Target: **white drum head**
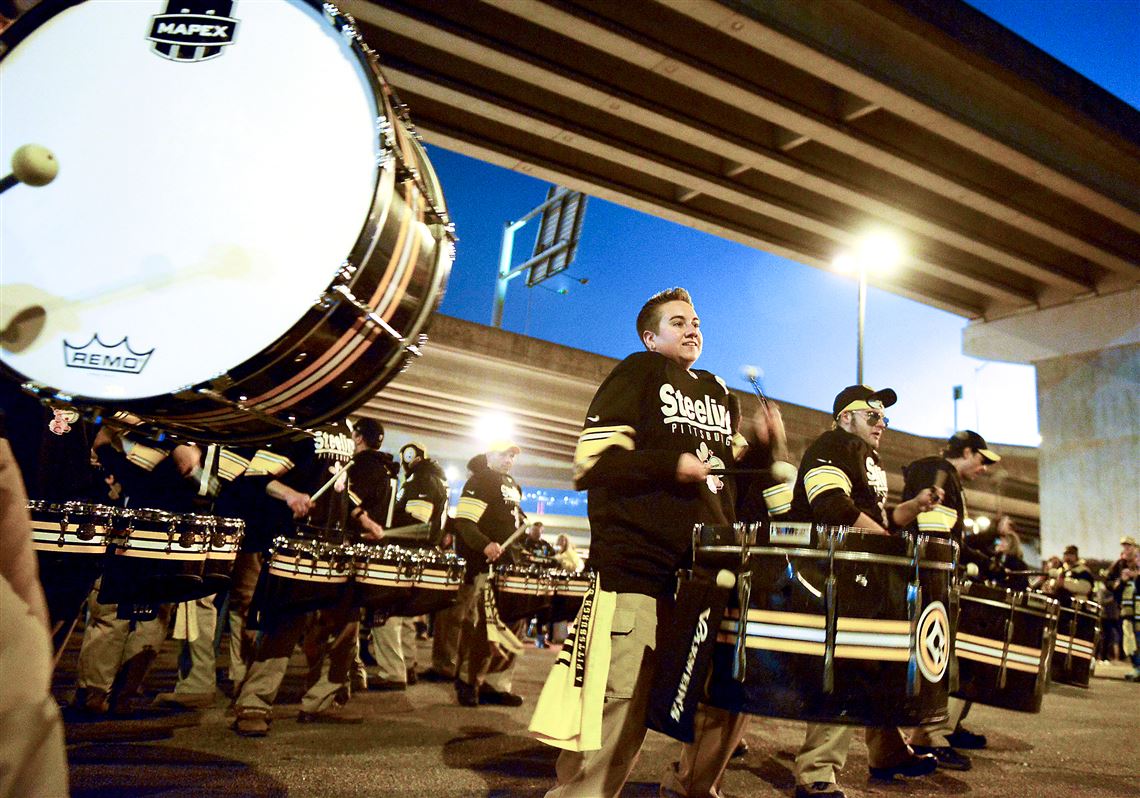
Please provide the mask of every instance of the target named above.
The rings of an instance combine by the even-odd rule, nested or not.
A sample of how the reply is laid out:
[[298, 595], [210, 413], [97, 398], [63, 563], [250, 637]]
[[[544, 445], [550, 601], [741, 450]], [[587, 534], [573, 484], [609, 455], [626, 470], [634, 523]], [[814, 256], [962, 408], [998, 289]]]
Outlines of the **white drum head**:
[[[56, 14], [0, 60], [0, 164], [24, 143], [50, 147], [61, 165], [55, 181], [41, 189], [20, 185], [0, 196], [0, 324], [5, 328], [16, 314], [38, 306], [46, 312], [43, 329], [30, 344], [0, 350], [3, 364], [33, 381], [78, 396], [114, 401], [160, 395], [210, 379], [257, 355], [293, 326], [322, 294], [355, 244], [372, 206], [381, 151], [377, 130], [380, 108], [363, 63], [317, 10], [300, 1], [276, 0], [115, 2], [94, 0]], [[172, 61], [170, 40], [185, 42], [174, 55], [198, 60]]]

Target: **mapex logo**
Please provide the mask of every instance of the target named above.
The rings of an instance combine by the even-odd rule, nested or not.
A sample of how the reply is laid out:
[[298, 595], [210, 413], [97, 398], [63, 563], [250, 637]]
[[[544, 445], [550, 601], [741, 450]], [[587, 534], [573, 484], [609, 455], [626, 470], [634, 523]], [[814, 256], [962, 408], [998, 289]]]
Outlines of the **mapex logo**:
[[198, 62], [212, 59], [222, 55], [224, 47], [233, 44], [239, 20], [229, 16], [234, 4], [232, 0], [168, 0], [165, 13], [152, 17], [148, 38], [155, 53], [169, 60], [181, 62]]
[[85, 345], [77, 347], [64, 340], [65, 365], [70, 368], [76, 368], [116, 372], [128, 374], [139, 374], [147, 364], [154, 349], [140, 353], [131, 349], [126, 336], [114, 345], [108, 345], [101, 341], [97, 333]]

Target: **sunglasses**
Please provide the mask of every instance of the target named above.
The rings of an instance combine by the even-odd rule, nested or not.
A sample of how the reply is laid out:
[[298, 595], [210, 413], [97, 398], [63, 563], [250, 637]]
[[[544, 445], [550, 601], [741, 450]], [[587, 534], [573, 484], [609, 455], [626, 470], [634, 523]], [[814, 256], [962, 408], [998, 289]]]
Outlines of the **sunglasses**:
[[874, 427], [881, 421], [885, 427], [889, 427], [889, 418], [882, 413], [874, 411], [859, 411], [864, 414], [867, 421], [870, 426]]

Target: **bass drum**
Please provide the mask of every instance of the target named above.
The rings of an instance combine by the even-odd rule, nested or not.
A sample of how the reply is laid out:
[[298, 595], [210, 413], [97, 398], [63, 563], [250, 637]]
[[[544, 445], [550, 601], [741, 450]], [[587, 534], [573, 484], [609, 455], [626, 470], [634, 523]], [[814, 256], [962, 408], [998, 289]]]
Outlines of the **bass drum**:
[[26, 14], [0, 37], [0, 81], [4, 88], [4, 112], [0, 120], [0, 160], [27, 143], [50, 147], [61, 165], [57, 179], [43, 188], [19, 187], [5, 196], [0, 228], [0, 332], [0, 367], [44, 401], [70, 401], [97, 414], [128, 413], [150, 426], [207, 442], [261, 441], [342, 416], [364, 403], [418, 352], [431, 314], [440, 302], [454, 254], [453, 236], [436, 173], [352, 20], [329, 4], [292, 0], [266, 2], [132, 0], [124, 3], [44, 3]]

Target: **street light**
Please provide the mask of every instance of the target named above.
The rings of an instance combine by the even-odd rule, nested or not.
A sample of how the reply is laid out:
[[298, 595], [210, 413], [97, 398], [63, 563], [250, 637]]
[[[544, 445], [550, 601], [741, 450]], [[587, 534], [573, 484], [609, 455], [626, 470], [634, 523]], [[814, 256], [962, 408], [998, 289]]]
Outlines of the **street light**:
[[853, 251], [840, 253], [833, 261], [833, 268], [840, 273], [856, 273], [858, 278], [857, 353], [857, 369], [856, 384], [863, 384], [864, 325], [865, 321], [867, 275], [869, 271], [881, 274], [889, 273], [897, 268], [903, 259], [903, 250], [901, 242], [893, 235], [884, 231], [872, 231], [859, 238]]

